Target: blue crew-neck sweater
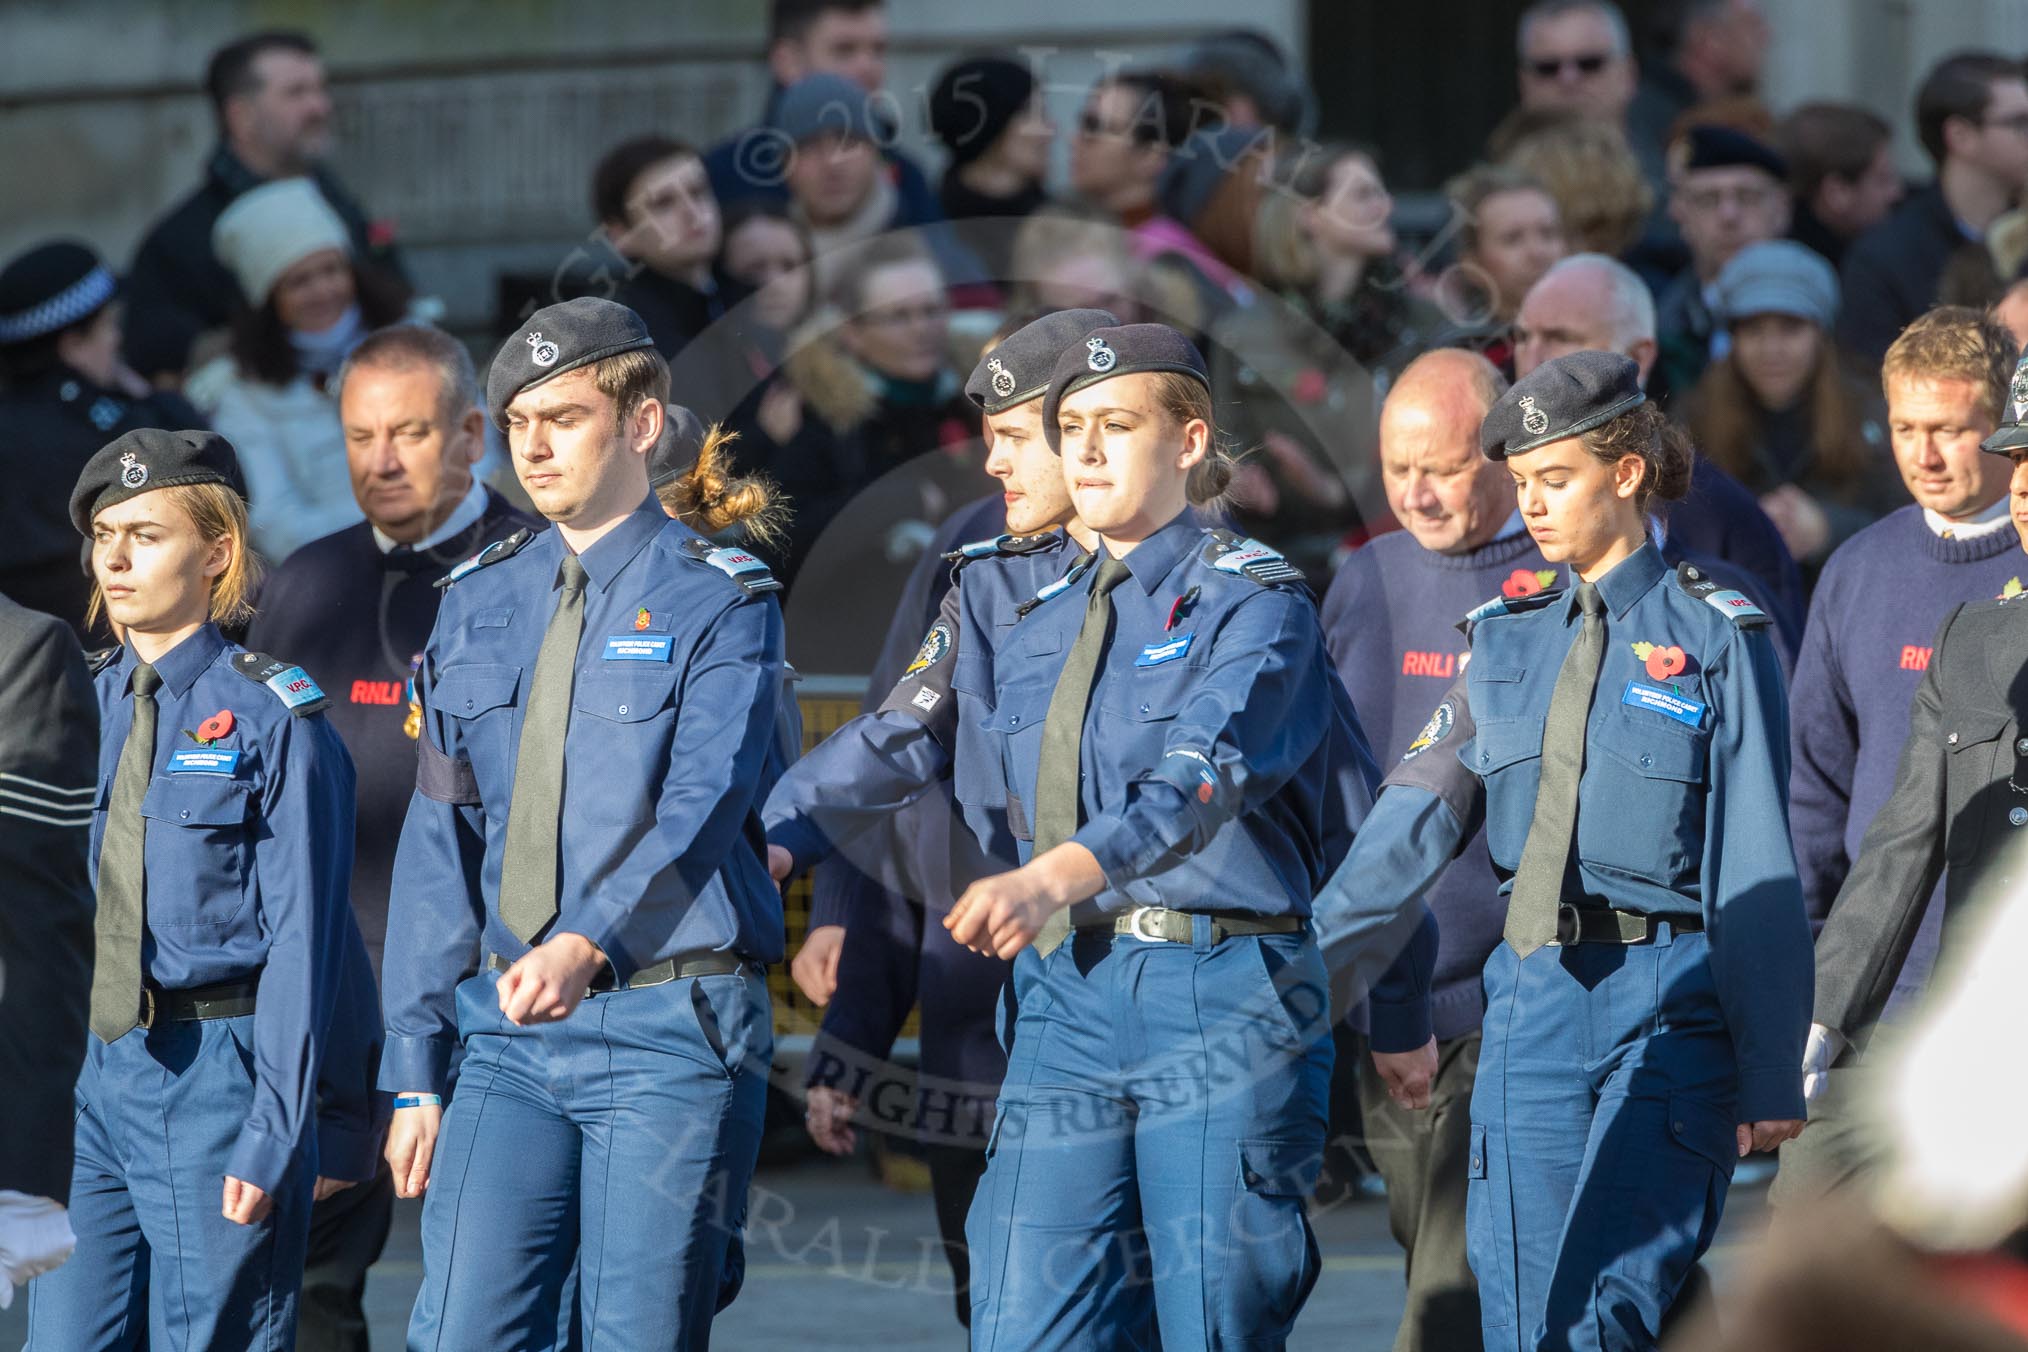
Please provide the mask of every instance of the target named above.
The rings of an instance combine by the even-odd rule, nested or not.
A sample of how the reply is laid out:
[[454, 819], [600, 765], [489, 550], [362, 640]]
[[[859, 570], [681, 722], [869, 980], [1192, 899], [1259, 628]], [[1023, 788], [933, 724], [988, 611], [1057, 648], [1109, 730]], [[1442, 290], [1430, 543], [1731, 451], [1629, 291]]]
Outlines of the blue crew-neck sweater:
[[[1382, 535], [1354, 552], [1340, 568], [1327, 591], [1321, 616], [1329, 651], [1384, 769], [1400, 760], [1457, 676], [1469, 645], [1456, 626], [1468, 611], [1494, 597], [1564, 584], [1566, 575], [1546, 562], [1525, 530], [1456, 556], [1430, 552], [1404, 530]], [[1481, 831], [1443, 873], [1424, 898], [1438, 921], [1439, 940], [1431, 1006], [1435, 1036], [1447, 1041], [1479, 1029], [1485, 1011], [1481, 969], [1502, 937], [1506, 909]]]
[[[1918, 506], [1900, 508], [1851, 537], [1826, 563], [1812, 600], [1790, 697], [1792, 744], [1790, 824], [1805, 901], [1814, 926], [1821, 927], [1874, 816], [1891, 795], [1917, 685], [1931, 655], [1930, 646], [1947, 612], [1960, 603], [1993, 599], [2017, 578], [2028, 582], [2028, 561], [2016, 532], [2008, 527], [1969, 539], [1944, 539], [1931, 530]], [[1890, 1014], [1925, 983], [1936, 953], [1942, 907], [1933, 895], [1888, 1007]]]

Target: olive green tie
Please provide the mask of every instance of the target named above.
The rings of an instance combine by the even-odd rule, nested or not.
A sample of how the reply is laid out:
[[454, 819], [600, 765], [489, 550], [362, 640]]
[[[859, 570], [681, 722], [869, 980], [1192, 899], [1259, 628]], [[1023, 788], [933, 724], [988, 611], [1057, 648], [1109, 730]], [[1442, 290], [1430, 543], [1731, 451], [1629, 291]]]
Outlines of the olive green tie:
[[[1083, 623], [1061, 672], [1048, 709], [1040, 750], [1035, 798], [1033, 856], [1068, 841], [1079, 825], [1081, 802], [1081, 737], [1094, 680], [1113, 616], [1109, 593], [1132, 575], [1124, 562], [1107, 556], [1099, 563]], [[1037, 952], [1045, 957], [1060, 945], [1070, 930], [1069, 909], [1065, 908], [1052, 913], [1033, 942]]]
[[1575, 836], [1588, 718], [1606, 641], [1602, 601], [1595, 584], [1582, 583], [1575, 595], [1583, 616], [1580, 631], [1560, 669], [1544, 728], [1539, 785], [1529, 831], [1514, 881], [1504, 931], [1505, 940], [1522, 959], [1556, 938], [1558, 916]]
[[116, 770], [101, 844], [95, 922], [95, 956], [90, 1003], [90, 1027], [104, 1042], [111, 1043], [138, 1025], [141, 999], [141, 963], [145, 916], [144, 819], [140, 809], [152, 777], [158, 715], [155, 693], [162, 683], [159, 673], [150, 665], [138, 662], [131, 674], [134, 712]]
[[559, 836], [565, 772], [564, 754], [583, 613], [587, 574], [578, 556], [566, 552], [558, 570], [562, 593], [543, 638], [526, 699], [503, 855], [499, 910], [502, 922], [523, 942], [532, 944], [558, 914]]

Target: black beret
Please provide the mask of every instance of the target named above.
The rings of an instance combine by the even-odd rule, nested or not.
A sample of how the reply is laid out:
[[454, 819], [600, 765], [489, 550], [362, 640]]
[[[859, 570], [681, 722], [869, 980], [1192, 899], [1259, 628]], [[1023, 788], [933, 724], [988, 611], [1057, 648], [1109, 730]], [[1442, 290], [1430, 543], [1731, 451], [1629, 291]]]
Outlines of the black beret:
[[2028, 348], [2024, 348], [2017, 363], [2011, 382], [2008, 397], [2008, 413], [1996, 432], [1980, 443], [1984, 451], [2008, 456], [2014, 451], [2028, 447]]
[[651, 489], [659, 488], [687, 472], [696, 462], [706, 435], [706, 429], [696, 414], [686, 406], [670, 403], [664, 405], [664, 427], [661, 435], [648, 457], [649, 481]]
[[594, 297], [583, 297], [548, 306], [534, 313], [496, 354], [487, 377], [487, 411], [495, 426], [504, 429], [508, 405], [521, 391], [573, 370], [623, 352], [654, 347], [644, 323], [633, 310], [616, 302]]
[[1516, 382], [1485, 416], [1480, 433], [1481, 450], [1489, 459], [1502, 460], [1598, 427], [1645, 402], [1636, 363], [1623, 355], [1586, 349], [1552, 359]]
[[31, 248], [0, 268], [0, 344], [18, 344], [53, 334], [89, 318], [113, 299], [119, 287], [115, 278], [89, 246], [69, 241], [56, 241]]
[[1678, 169], [1685, 171], [1734, 167], [1748, 167], [1761, 169], [1780, 181], [1787, 181], [1788, 165], [1774, 149], [1751, 135], [1730, 127], [1700, 123], [1690, 127], [1679, 137], [1672, 150], [1671, 159]]
[[960, 61], [947, 69], [929, 94], [928, 113], [931, 129], [950, 151], [954, 164], [970, 163], [988, 150], [1029, 103], [1036, 87], [1032, 69], [1020, 61], [998, 56], [982, 56]]
[[1069, 347], [1078, 345], [1094, 331], [1118, 326], [1119, 319], [1107, 310], [1086, 308], [1055, 311], [1037, 318], [996, 344], [975, 367], [965, 386], [965, 393], [987, 416], [995, 416], [1045, 394], [1059, 356]]
[[175, 431], [143, 428], [127, 432], [95, 453], [87, 462], [69, 501], [70, 518], [79, 533], [90, 538], [94, 516], [105, 508], [157, 489], [208, 483], [224, 484], [244, 499], [245, 489], [236, 453], [230, 443], [215, 433], [203, 430]]
[[1043, 412], [1044, 433], [1052, 449], [1059, 447], [1058, 412], [1065, 397], [1090, 385], [1121, 375], [1154, 372], [1172, 372], [1186, 375], [1210, 387], [1208, 372], [1202, 355], [1182, 332], [1160, 323], [1137, 323], [1098, 330], [1063, 349], [1051, 374]]

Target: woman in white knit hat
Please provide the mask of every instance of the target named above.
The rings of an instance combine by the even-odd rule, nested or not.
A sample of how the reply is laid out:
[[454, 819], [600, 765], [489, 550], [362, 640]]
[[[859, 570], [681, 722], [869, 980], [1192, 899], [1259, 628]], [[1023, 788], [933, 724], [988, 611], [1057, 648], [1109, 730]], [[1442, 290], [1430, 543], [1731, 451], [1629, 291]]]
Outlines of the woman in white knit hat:
[[237, 198], [218, 218], [212, 235], [216, 255], [235, 275], [249, 304], [234, 319], [230, 351], [192, 373], [185, 392], [238, 450], [247, 484], [254, 542], [259, 551], [278, 563], [296, 548], [361, 519], [349, 482], [343, 437], [331, 382], [348, 352], [373, 329], [406, 317], [409, 295], [399, 282], [361, 265], [351, 256], [346, 226], [309, 178], [272, 181]]

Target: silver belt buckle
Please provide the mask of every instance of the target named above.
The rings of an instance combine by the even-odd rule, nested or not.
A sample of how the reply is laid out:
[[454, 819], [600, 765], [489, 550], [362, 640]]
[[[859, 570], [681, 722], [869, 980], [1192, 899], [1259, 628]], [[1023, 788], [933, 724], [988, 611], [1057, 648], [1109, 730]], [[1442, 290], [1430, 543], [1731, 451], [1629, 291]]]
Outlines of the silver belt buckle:
[[151, 1030], [158, 1015], [158, 1006], [154, 990], [144, 985], [142, 989], [142, 1009], [137, 1023], [143, 1030]]
[[1167, 936], [1159, 933], [1151, 933], [1143, 928], [1144, 920], [1152, 920], [1159, 908], [1148, 906], [1138, 906], [1130, 912], [1130, 930], [1135, 937], [1146, 942], [1167, 942]]

